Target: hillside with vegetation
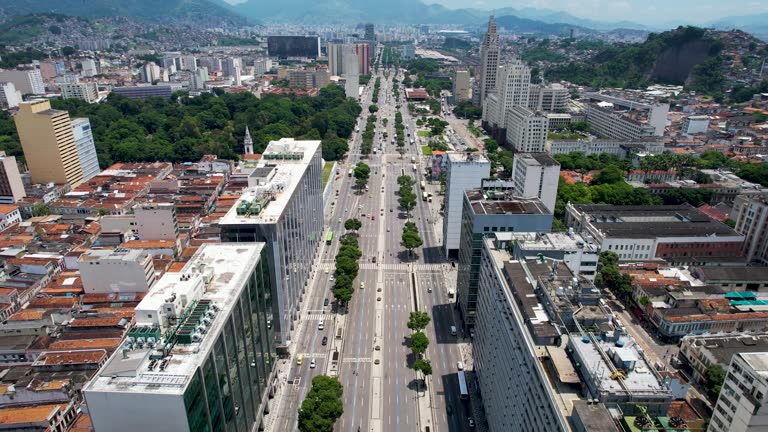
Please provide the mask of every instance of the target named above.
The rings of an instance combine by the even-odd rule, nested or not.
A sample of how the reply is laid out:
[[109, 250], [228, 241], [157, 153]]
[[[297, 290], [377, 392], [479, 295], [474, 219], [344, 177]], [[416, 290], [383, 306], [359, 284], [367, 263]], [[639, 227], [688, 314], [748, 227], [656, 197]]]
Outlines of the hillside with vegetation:
[[721, 69], [726, 59], [723, 53], [727, 48], [720, 33], [691, 26], [681, 26], [674, 30], [661, 33], [651, 33], [645, 42], [633, 44], [616, 44], [602, 48], [588, 62], [572, 62], [551, 67], [544, 73], [548, 80], [565, 80], [581, 85], [596, 87], [644, 88], [655, 83], [684, 85], [689, 89], [711, 94], [723, 93], [724, 79]]

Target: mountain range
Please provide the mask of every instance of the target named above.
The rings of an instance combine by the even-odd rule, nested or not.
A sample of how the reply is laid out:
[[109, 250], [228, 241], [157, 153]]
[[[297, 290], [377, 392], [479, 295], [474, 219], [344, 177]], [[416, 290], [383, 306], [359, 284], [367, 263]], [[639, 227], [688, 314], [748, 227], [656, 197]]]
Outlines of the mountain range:
[[[615, 29], [646, 31], [655, 31], [690, 23], [682, 22], [678, 24], [661, 23], [657, 26], [649, 26], [629, 21], [609, 22], [580, 18], [565, 12], [548, 9], [524, 8], [479, 9], [473, 8], [452, 9], [436, 4], [428, 4], [421, 0], [391, 0], [386, 2], [349, 0], [284, 0], [280, 1], [248, 0], [235, 4], [222, 0], [162, 0], [160, 11], [156, 0], [0, 0], [0, 16], [9, 16], [51, 12], [88, 18], [98, 18], [108, 16], [123, 16], [143, 22], [180, 22], [200, 25], [211, 24], [239, 25], [263, 22], [346, 24], [370, 21], [379, 24], [448, 24], [468, 26], [481, 29], [491, 13], [500, 18], [505, 17], [505, 28], [515, 31], [551, 34], [566, 34], [572, 27], [579, 34], [587, 34], [594, 31], [605, 32]], [[703, 24], [720, 29], [742, 29], [763, 38], [768, 38], [768, 13], [754, 15], [726, 17]]]

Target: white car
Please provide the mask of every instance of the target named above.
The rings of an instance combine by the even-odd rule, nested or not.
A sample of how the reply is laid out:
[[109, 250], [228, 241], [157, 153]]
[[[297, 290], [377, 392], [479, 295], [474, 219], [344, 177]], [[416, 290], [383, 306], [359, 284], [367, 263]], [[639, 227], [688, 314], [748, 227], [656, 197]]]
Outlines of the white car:
[[313, 369], [316, 367], [316, 363], [315, 359], [312, 359], [309, 366], [312, 370]]

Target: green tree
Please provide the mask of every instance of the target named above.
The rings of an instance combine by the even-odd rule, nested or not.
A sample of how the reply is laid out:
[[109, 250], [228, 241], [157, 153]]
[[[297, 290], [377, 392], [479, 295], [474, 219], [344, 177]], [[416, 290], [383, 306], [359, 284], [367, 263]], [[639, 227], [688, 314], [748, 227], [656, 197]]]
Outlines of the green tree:
[[343, 413], [343, 403], [342, 399], [343, 391], [343, 385], [335, 378], [323, 375], [317, 375], [312, 380], [312, 386], [300, 407], [298, 419], [298, 427], [301, 432], [333, 432], [335, 422]]
[[345, 229], [354, 231], [358, 231], [362, 226], [362, 222], [358, 219], [354, 218], [351, 218], [346, 220], [344, 225]]
[[411, 349], [413, 353], [419, 356], [426, 352], [429, 344], [429, 340], [427, 336], [422, 332], [416, 332], [411, 335], [410, 343]]
[[373, 104], [371, 105], [369, 105], [368, 109], [371, 114], [375, 114], [379, 109], [377, 105]]
[[427, 359], [417, 359], [413, 365], [413, 369], [422, 373], [425, 377], [432, 374], [432, 369], [431, 362]]
[[704, 388], [707, 390], [708, 394], [713, 401], [716, 401], [726, 377], [726, 372], [719, 364], [711, 364], [704, 370]]
[[600, 171], [601, 172], [594, 177], [590, 183], [590, 185], [613, 184], [620, 183], [624, 181], [624, 172], [618, 167], [614, 165], [609, 165]]
[[402, 244], [409, 252], [410, 255], [414, 249], [421, 246], [423, 242], [417, 230], [410, 230], [406, 227], [404, 227], [402, 235]]
[[615, 252], [611, 251], [604, 251], [599, 254], [599, 262], [600, 266], [610, 267], [611, 266], [617, 266], [619, 261], [619, 257]]
[[354, 176], [356, 180], [356, 186], [359, 190], [365, 187], [368, 181], [370, 174], [370, 167], [363, 162], [359, 162], [356, 166], [354, 170]]
[[410, 211], [415, 208], [416, 202], [416, 196], [411, 188], [401, 188], [399, 194], [400, 195], [398, 200], [399, 204], [403, 210], [405, 210], [407, 215], [410, 215]]
[[402, 176], [398, 176], [397, 181], [398, 185], [402, 188], [411, 188], [415, 185], [415, 181], [412, 176], [404, 175], [400, 175]]
[[426, 312], [414, 311], [410, 312], [409, 319], [407, 325], [408, 328], [415, 331], [421, 331], [425, 329], [431, 320], [430, 315]]
[[32, 217], [46, 216], [51, 214], [50, 208], [44, 203], [40, 202], [35, 204], [34, 204], [32, 208]]
[[490, 153], [494, 153], [497, 151], [499, 147], [497, 141], [491, 138], [488, 138], [484, 140], [485, 148], [486, 152]]

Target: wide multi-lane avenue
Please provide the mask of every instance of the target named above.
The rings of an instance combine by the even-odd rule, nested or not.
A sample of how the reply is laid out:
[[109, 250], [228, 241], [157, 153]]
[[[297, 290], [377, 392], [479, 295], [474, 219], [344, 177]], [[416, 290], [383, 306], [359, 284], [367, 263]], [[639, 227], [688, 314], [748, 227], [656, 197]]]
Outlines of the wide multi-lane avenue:
[[[298, 407], [310, 388], [312, 377], [319, 374], [336, 374], [343, 385], [344, 415], [336, 422], [336, 430], [343, 432], [372, 431], [424, 431], [428, 425], [431, 432], [468, 430], [467, 409], [460, 401], [456, 374], [462, 339], [451, 334], [451, 326], [457, 326], [452, 299], [448, 298], [448, 288], [454, 288], [455, 275], [440, 253], [440, 234], [439, 203], [422, 201], [420, 186], [428, 160], [422, 158], [415, 134], [416, 125], [408, 113], [404, 88], [400, 88], [400, 102], [394, 98], [392, 90], [394, 71], [375, 73], [360, 98], [364, 110], [358, 121], [359, 131], [354, 133], [347, 160], [338, 167], [334, 195], [325, 215], [327, 229], [335, 233], [333, 243], [322, 247], [293, 339], [287, 380], [278, 405], [279, 413], [271, 429], [275, 431], [296, 431]], [[343, 222], [349, 218], [358, 218], [363, 224], [358, 236], [362, 255], [353, 298], [344, 312], [334, 309], [332, 290], [333, 261], [338, 248], [338, 238], [345, 233]], [[409, 313], [417, 308], [429, 313], [432, 320], [426, 331], [431, 343], [425, 357], [431, 360], [433, 369], [427, 392], [417, 382], [417, 375], [409, 366], [411, 359], [408, 341], [411, 331], [406, 326]], [[364, 129], [376, 77], [381, 77], [374, 147], [377, 151], [368, 155], [360, 155], [361, 134]], [[408, 215], [399, 207], [397, 177], [404, 173], [416, 179], [417, 206]], [[411, 257], [401, 244], [402, 229], [406, 221], [416, 222], [424, 243]], [[346, 174], [361, 160], [371, 167], [368, 191], [355, 189], [355, 179]], [[402, 156], [392, 139], [395, 135], [394, 121], [398, 109], [409, 133]], [[338, 367], [330, 367], [335, 352]], [[429, 185], [428, 190], [437, 190], [440, 186]], [[303, 358], [302, 365], [296, 363], [300, 354]], [[313, 359], [317, 367], [310, 367]]]

